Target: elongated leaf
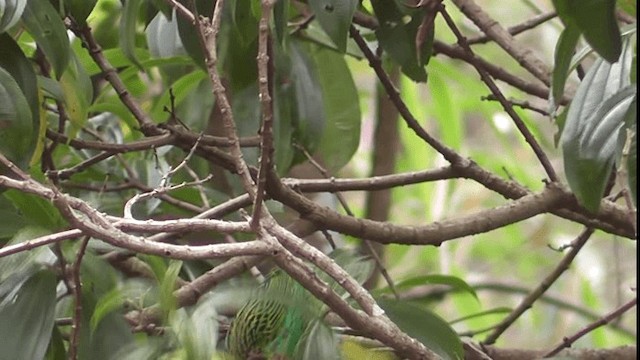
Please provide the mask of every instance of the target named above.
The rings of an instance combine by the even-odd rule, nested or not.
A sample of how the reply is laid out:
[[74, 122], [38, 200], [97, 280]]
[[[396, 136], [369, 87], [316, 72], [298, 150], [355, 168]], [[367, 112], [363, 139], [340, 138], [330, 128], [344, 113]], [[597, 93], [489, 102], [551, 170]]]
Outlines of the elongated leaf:
[[[319, 81], [319, 77], [313, 63], [307, 53], [307, 48], [302, 46], [296, 42], [292, 41], [289, 54], [291, 62], [291, 69], [290, 78], [293, 83], [295, 94], [295, 107], [297, 111], [293, 115], [295, 129], [294, 136], [294, 141], [303, 146], [311, 153], [315, 151], [322, 134], [325, 122], [325, 115], [323, 103], [323, 93]], [[303, 155], [301, 159], [307, 159]]]
[[447, 285], [456, 290], [459, 290], [468, 293], [478, 300], [478, 296], [474, 289], [461, 278], [449, 275], [437, 274], [433, 274], [431, 275], [425, 275], [413, 277], [402, 281], [396, 284], [396, 289], [409, 289], [418, 286], [429, 284]]
[[56, 276], [48, 270], [42, 270], [34, 274], [15, 291], [0, 299], [0, 346], [3, 359], [43, 359], [50, 340], [54, 323], [54, 315], [56, 299]]
[[[558, 99], [562, 98], [566, 81], [569, 74], [569, 70], [574, 51], [580, 35], [579, 29], [573, 25], [568, 25], [561, 34], [556, 46], [555, 53], [555, 62], [553, 71], [551, 99], [554, 102]], [[553, 105], [555, 109], [555, 102]]]
[[[200, 42], [196, 27], [181, 16], [177, 16], [178, 28], [180, 37], [185, 50], [195, 63], [204, 69], [205, 67], [204, 55], [201, 43]], [[199, 0], [195, 1], [183, 0], [178, 1], [190, 9], [192, 5], [195, 2], [199, 15], [210, 17], [210, 12], [213, 8], [213, 0]]]
[[32, 115], [34, 128], [38, 127], [39, 121], [38, 115], [39, 113], [38, 87], [36, 75], [31, 63], [27, 58], [18, 45], [8, 34], [0, 34], [0, 67], [4, 68], [14, 79], [21, 89], [29, 105]]
[[[199, 84], [201, 80], [207, 78], [207, 74], [205, 72], [198, 69], [190, 73], [188, 73], [174, 82], [171, 86], [175, 98], [174, 100], [176, 105], [180, 104], [184, 99], [188, 97]], [[152, 118], [155, 122], [161, 122], [166, 120], [169, 115], [163, 108], [169, 108], [171, 95], [167, 89], [154, 106], [150, 114]]]
[[629, 153], [628, 155], [627, 162], [628, 180], [629, 188], [631, 192], [634, 203], [637, 207], [637, 134], [638, 133], [634, 132], [630, 145]]
[[610, 64], [600, 59], [592, 66], [579, 87], [569, 108], [561, 139], [563, 150], [565, 171], [569, 185], [582, 205], [593, 212], [597, 211], [614, 161], [617, 140], [624, 121], [624, 117], [637, 89], [630, 85], [629, 74], [632, 61], [632, 47], [628, 41], [620, 59], [615, 64]]
[[567, 26], [571, 26], [574, 24], [579, 28], [587, 41], [601, 56], [611, 63], [615, 62], [619, 57], [622, 50], [622, 43], [620, 33], [615, 14], [616, 0], [584, 0], [580, 1], [566, 0], [554, 0], [553, 2], [557, 10], [560, 17]]
[[22, 168], [26, 168], [27, 165], [35, 146], [34, 137], [37, 135], [33, 125], [33, 119], [28, 102], [17, 83], [7, 71], [0, 67], [0, 151], [8, 158]]
[[310, 0], [309, 4], [321, 26], [334, 43], [340, 52], [345, 53], [349, 28], [351, 24], [354, 13], [358, 4], [358, 0]]
[[64, 25], [59, 15], [56, 10], [48, 0], [29, 0], [22, 17], [25, 26], [28, 31], [42, 50], [51, 64], [57, 78], [60, 78], [69, 64], [70, 57], [70, 48], [69, 39]]
[[402, 330], [422, 343], [430, 349], [446, 360], [456, 360], [464, 358], [464, 353], [461, 341], [455, 332], [446, 321], [436, 314], [429, 310], [418, 306], [408, 301], [384, 299], [377, 299], [379, 304], [385, 311], [389, 318]]
[[57, 209], [53, 206], [51, 202], [27, 193], [12, 189], [6, 192], [4, 196], [11, 201], [29, 223], [53, 230], [59, 228], [64, 222]]
[[162, 12], [158, 12], [147, 27], [146, 31], [147, 42], [150, 53], [155, 57], [166, 58], [185, 54], [186, 53], [182, 44], [178, 31], [176, 16], [174, 15], [170, 21]]
[[[41, 120], [40, 98], [40, 94], [38, 89], [37, 78], [30, 61], [27, 58], [18, 45], [11, 37], [6, 34], [0, 34], [0, 68], [4, 68], [13, 78], [17, 83], [26, 99], [31, 113], [32, 130], [29, 139], [31, 142], [29, 149], [36, 149], [37, 140], [39, 136], [37, 130], [40, 126]], [[32, 152], [26, 152], [25, 157]]]
[[[425, 45], [420, 50], [420, 55], [416, 49], [416, 36], [424, 15], [424, 11], [414, 10], [410, 9], [404, 5], [399, 5], [397, 1], [379, 0], [372, 0], [371, 3], [381, 26], [375, 31], [380, 44], [393, 60], [400, 65], [403, 73], [416, 82], [426, 82], [427, 78], [427, 74], [424, 67], [429, 61], [431, 50], [431, 46], [428, 45], [429, 41], [425, 41]], [[433, 37], [433, 31], [428, 36]]]
[[20, 18], [23, 12], [28, 0], [2, 0], [0, 3], [0, 33], [2, 33], [16, 24]]
[[73, 18], [78, 24], [82, 25], [86, 25], [86, 20], [90, 13], [91, 13], [97, 2], [97, 0], [64, 0], [65, 9]]
[[120, 43], [120, 47], [127, 58], [141, 70], [143, 69], [136, 55], [136, 32], [138, 15], [145, 0], [127, 0], [124, 4], [119, 32]]
[[60, 85], [64, 95], [65, 106], [71, 125], [69, 136], [71, 138], [75, 137], [76, 133], [86, 124], [88, 116], [88, 109], [93, 99], [93, 85], [88, 75], [80, 63], [72, 52], [70, 64], [60, 80]]
[[333, 174], [343, 167], [352, 157], [359, 145], [361, 120], [360, 103], [358, 92], [344, 57], [329, 49], [313, 46], [311, 50], [311, 56], [314, 62], [319, 78], [326, 117], [324, 130], [316, 153], [324, 162], [324, 167]]

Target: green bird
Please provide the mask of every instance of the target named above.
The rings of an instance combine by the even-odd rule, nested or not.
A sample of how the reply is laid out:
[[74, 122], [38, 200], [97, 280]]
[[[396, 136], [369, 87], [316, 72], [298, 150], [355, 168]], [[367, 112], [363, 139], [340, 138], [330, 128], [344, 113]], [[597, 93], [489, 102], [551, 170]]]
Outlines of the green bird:
[[305, 337], [305, 332], [315, 317], [313, 309], [317, 302], [304, 288], [285, 274], [275, 271], [259, 289], [256, 297], [244, 305], [237, 314], [231, 325], [227, 338], [227, 348], [230, 354], [236, 359], [295, 359], [300, 358], [299, 353], [300, 345]]

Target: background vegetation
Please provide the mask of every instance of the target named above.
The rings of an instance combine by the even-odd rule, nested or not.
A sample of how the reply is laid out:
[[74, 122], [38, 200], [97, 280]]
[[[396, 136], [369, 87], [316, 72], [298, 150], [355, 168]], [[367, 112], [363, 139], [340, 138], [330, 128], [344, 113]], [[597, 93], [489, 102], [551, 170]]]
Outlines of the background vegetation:
[[309, 332], [309, 345], [296, 352], [296, 358], [416, 358], [529, 358], [561, 354], [575, 358], [636, 358], [636, 2], [623, 0], [490, 1], [222, 0], [0, 0], [0, 359], [220, 359], [226, 356], [225, 339], [232, 318], [272, 268], [280, 268], [322, 302], [322, 322], [332, 326]]

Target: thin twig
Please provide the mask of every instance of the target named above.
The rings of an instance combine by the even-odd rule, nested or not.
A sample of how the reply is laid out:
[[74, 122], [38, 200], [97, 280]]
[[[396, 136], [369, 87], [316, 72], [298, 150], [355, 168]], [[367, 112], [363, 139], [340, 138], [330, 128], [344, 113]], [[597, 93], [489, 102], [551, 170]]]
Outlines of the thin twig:
[[499, 337], [505, 331], [527, 310], [533, 306], [534, 302], [538, 300], [553, 284], [568, 268], [579, 252], [593, 233], [594, 229], [590, 228], [586, 228], [572, 243], [571, 251], [561, 260], [553, 271], [532, 291], [520, 303], [501, 323], [496, 326], [494, 330], [483, 342], [483, 344], [493, 344]]
[[590, 324], [573, 335], [569, 337], [565, 337], [562, 342], [543, 356], [543, 358], [551, 357], [559, 353], [562, 349], [570, 347], [576, 341], [590, 332], [609, 323], [623, 314], [627, 311], [636, 306], [637, 302], [637, 298], [635, 298], [607, 314], [597, 321]]
[[90, 238], [89, 236], [84, 236], [80, 243], [80, 247], [76, 256], [76, 259], [73, 265], [71, 274], [73, 281], [73, 289], [72, 289], [74, 300], [74, 312], [69, 343], [69, 353], [68, 358], [72, 360], [77, 360], [79, 342], [82, 318], [82, 287], [80, 273], [81, 264]]
[[272, 100], [273, 68], [273, 60], [270, 55], [270, 43], [271, 39], [269, 31], [269, 25], [272, 9], [275, 3], [273, 0], [261, 0], [262, 14], [259, 23], [258, 48], [257, 63], [258, 71], [259, 96], [261, 107], [262, 122], [260, 132], [261, 139], [258, 176], [253, 209], [251, 220], [251, 225], [255, 230], [259, 226], [259, 222], [265, 194], [267, 172], [271, 171], [273, 162], [273, 104]]
[[441, 7], [441, 12], [445, 21], [456, 37], [460, 45], [469, 55], [472, 60], [471, 63], [491, 92], [501, 104], [506, 112], [512, 119], [514, 123], [526, 140], [539, 160], [542, 166], [545, 170], [550, 181], [554, 182], [558, 180], [557, 175], [553, 167], [546, 154], [539, 144], [522, 119], [518, 115], [487, 72], [475, 60], [475, 56], [473, 51], [468, 44], [458, 28], [445, 9]]

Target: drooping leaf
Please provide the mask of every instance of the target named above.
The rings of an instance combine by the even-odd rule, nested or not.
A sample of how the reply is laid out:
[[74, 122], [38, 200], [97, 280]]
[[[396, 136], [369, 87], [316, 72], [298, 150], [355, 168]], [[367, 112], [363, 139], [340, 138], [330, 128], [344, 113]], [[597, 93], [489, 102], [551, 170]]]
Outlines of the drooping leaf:
[[2, 359], [40, 359], [44, 358], [52, 333], [56, 300], [56, 275], [48, 270], [39, 270], [13, 291], [0, 298], [0, 346], [2, 350]]
[[582, 205], [591, 211], [597, 211], [614, 161], [617, 140], [624, 121], [624, 117], [637, 89], [630, 85], [629, 74], [632, 58], [631, 46], [626, 46], [618, 62], [611, 64], [600, 59], [595, 62], [580, 85], [569, 108], [561, 138], [566, 176], [571, 188]]
[[631, 139], [628, 157], [627, 160], [628, 182], [630, 191], [635, 205], [637, 206], [637, 134], [635, 131]]
[[28, 0], [4, 0], [0, 2], [0, 33], [4, 32], [15, 25], [19, 20], [23, 12]]
[[211, 296], [204, 296], [194, 308], [190, 309], [180, 309], [175, 312], [171, 319], [172, 327], [180, 342], [180, 346], [185, 353], [187, 359], [211, 359], [214, 353], [215, 355], [218, 336], [218, 325], [216, 309], [211, 300]]
[[460, 339], [456, 333], [445, 320], [433, 312], [425, 308], [416, 305], [408, 301], [381, 298], [377, 299], [378, 303], [385, 311], [389, 318], [402, 330], [419, 341], [424, 345], [446, 360], [460, 360], [464, 358], [464, 351]]
[[186, 54], [178, 32], [178, 27], [175, 13], [170, 21], [162, 12], [158, 12], [148, 25], [145, 32], [150, 53], [155, 57], [166, 58]]
[[[393, 60], [400, 65], [403, 73], [416, 82], [426, 82], [427, 78], [427, 73], [424, 66], [428, 63], [432, 47], [428, 45], [429, 41], [425, 41], [419, 53], [416, 48], [416, 37], [418, 29], [422, 22], [425, 13], [421, 10], [414, 10], [409, 8], [401, 2], [396, 1], [378, 0], [372, 0], [371, 3], [381, 26], [375, 31], [380, 44]], [[428, 36], [433, 37], [433, 30]]]
[[64, 0], [65, 9], [73, 18], [78, 24], [82, 25], [86, 25], [86, 20], [89, 15], [93, 10], [98, 0]]
[[616, 0], [585, 0], [581, 1], [565, 0], [554, 0], [553, 2], [560, 17], [564, 23], [568, 26], [576, 25], [580, 30], [589, 44], [604, 58], [611, 63], [615, 62], [619, 57], [622, 50], [622, 43], [620, 33], [615, 14]]
[[310, 0], [309, 4], [321, 26], [336, 46], [339, 51], [344, 53], [346, 49], [348, 34], [352, 19], [358, 4], [358, 0]]
[[274, 7], [274, 28], [276, 37], [280, 43], [280, 46], [286, 46], [286, 42], [288, 37], [287, 25], [289, 16], [289, 0], [281, 0], [277, 1]]
[[[180, 16], [177, 16], [178, 28], [180, 37], [185, 50], [195, 63], [205, 69], [205, 59], [201, 43], [199, 39], [198, 31], [195, 26], [187, 20]], [[195, 1], [181, 0], [179, 2], [191, 9], [192, 3], [196, 4], [198, 14], [203, 16], [210, 17], [213, 6], [213, 0], [199, 0]]]
[[142, 66], [139, 61], [136, 55], [136, 40], [138, 15], [145, 0], [129, 0], [124, 3], [119, 31], [120, 47], [127, 58], [141, 70], [142, 70]]
[[78, 60], [72, 52], [70, 64], [65, 72], [60, 79], [60, 86], [63, 92], [65, 107], [68, 116], [71, 123], [71, 127], [69, 131], [69, 137], [73, 138], [81, 128], [85, 126], [88, 118], [88, 109], [93, 99], [93, 86], [91, 80]]
[[35, 146], [34, 138], [38, 135], [35, 128], [34, 130], [33, 117], [28, 102], [18, 84], [14, 79], [7, 71], [0, 67], [0, 150], [4, 155], [18, 166], [22, 168], [26, 168]]
[[326, 118], [323, 132], [316, 153], [323, 161], [324, 166], [329, 172], [334, 173], [347, 164], [359, 146], [361, 121], [360, 102], [358, 92], [344, 57], [328, 49], [315, 46], [311, 48], [311, 56], [318, 73], [322, 75], [318, 78], [322, 91], [322, 96]]
[[[569, 74], [569, 69], [573, 54], [580, 35], [579, 29], [572, 24], [566, 26], [566, 27], [561, 34], [556, 46], [554, 60], [554, 65], [552, 81], [552, 85], [551, 100], [554, 102], [562, 98], [566, 81]], [[553, 103], [553, 107], [555, 107], [555, 103]]]
[[51, 202], [30, 194], [11, 189], [4, 194], [22, 214], [24, 218], [32, 224], [40, 226], [48, 229], [55, 230], [65, 223], [58, 211], [52, 204]]
[[56, 10], [48, 0], [29, 0], [22, 16], [23, 21], [27, 30], [42, 50], [51, 64], [57, 79], [61, 77], [68, 65], [70, 60], [70, 45], [68, 36], [64, 25], [60, 16]]

